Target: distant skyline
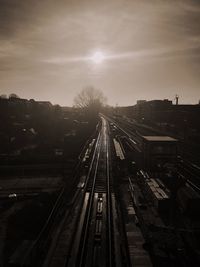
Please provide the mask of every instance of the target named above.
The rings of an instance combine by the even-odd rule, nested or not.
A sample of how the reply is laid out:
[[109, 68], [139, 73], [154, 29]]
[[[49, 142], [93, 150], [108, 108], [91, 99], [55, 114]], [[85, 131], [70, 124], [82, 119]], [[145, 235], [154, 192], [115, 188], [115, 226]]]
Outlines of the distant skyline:
[[72, 106], [74, 98], [81, 89], [89, 85], [102, 90], [107, 99], [107, 104], [123, 106], [135, 104], [137, 100], [168, 99], [173, 100], [178, 93], [180, 103], [197, 104], [200, 98], [200, 0], [103, 0], [99, 1], [89, 0], [0, 0], [0, 94], [7, 94], [14, 93], [23, 98], [50, 101], [54, 104], [59, 104], [63, 106]]

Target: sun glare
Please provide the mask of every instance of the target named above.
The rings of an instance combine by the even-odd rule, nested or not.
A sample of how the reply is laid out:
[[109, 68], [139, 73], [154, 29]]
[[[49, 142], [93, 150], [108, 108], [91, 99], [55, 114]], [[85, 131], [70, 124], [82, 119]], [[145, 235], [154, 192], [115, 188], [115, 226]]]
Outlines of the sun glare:
[[91, 59], [94, 63], [99, 64], [103, 62], [105, 58], [105, 56], [102, 52], [98, 51], [99, 52], [95, 52], [92, 56]]

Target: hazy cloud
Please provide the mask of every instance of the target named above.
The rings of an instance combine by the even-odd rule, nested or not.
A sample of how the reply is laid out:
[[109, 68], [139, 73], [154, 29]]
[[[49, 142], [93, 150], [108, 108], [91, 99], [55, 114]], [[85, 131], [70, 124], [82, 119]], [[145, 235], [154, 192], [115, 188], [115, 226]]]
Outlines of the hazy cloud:
[[[31, 0], [0, 0], [0, 87], [1, 93], [9, 93], [14, 92], [22, 97], [42, 99], [48, 99], [55, 103], [71, 105], [76, 94], [83, 87], [89, 84], [101, 88], [107, 96], [108, 103], [131, 104], [141, 98], [153, 99], [158, 98], [173, 98], [177, 92], [180, 96], [180, 102], [196, 102], [200, 96], [200, 77], [199, 73], [200, 61], [199, 53], [200, 49], [200, 1], [188, 0], [170, 0], [166, 1], [156, 0], [115, 0], [105, 1], [75, 0], [71, 1], [57, 0], [43, 0], [39, 1]], [[94, 65], [89, 58], [95, 50], [102, 50], [108, 58], [102, 64]]]

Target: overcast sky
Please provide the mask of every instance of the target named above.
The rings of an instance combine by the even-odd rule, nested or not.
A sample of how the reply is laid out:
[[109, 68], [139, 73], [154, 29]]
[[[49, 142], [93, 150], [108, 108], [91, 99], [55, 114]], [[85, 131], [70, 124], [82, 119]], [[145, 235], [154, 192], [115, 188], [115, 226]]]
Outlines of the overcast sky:
[[[200, 1], [185, 0], [99, 0], [0, 0], [0, 94], [16, 93], [22, 98], [46, 100], [63, 105], [73, 105], [73, 99], [82, 88], [90, 85], [102, 90], [107, 98], [110, 105], [132, 105], [139, 99], [161, 99], [168, 98], [173, 100], [177, 93], [180, 97], [180, 103], [197, 103], [200, 98]], [[96, 51], [101, 51], [105, 56], [105, 60], [96, 65], [90, 58]]]

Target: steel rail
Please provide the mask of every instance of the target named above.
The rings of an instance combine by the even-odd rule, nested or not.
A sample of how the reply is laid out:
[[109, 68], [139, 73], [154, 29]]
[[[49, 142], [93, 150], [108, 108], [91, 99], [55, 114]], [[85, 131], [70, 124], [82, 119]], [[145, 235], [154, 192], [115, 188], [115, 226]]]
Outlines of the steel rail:
[[106, 158], [106, 162], [105, 160], [106, 166], [106, 214], [107, 236], [108, 252], [107, 257], [108, 255], [108, 259], [107, 263], [109, 267], [110, 267], [114, 266], [113, 257], [113, 251], [112, 224], [112, 204], [110, 188], [111, 184], [110, 183], [110, 161], [109, 142], [108, 138], [107, 129], [103, 133], [104, 128], [103, 128], [107, 123], [107, 121], [102, 122], [101, 136], [99, 138], [99, 150], [98, 148], [95, 164], [97, 165], [92, 164], [91, 169], [95, 168], [93, 180], [90, 195], [86, 216], [84, 223], [83, 232], [82, 231], [83, 235], [81, 238], [82, 242], [81, 240], [79, 247], [79, 251], [76, 263], [76, 266], [84, 266], [86, 257], [87, 249], [87, 244], [90, 226], [91, 218], [93, 210], [93, 204], [95, 192], [95, 188], [97, 180], [98, 171], [100, 155], [101, 155], [101, 148], [103, 140], [103, 136], [105, 138]]
[[[51, 229], [48, 229], [54, 226], [52, 225], [55, 223], [57, 211], [59, 211], [60, 207], [63, 203], [63, 199], [65, 198], [66, 192], [66, 185], [61, 191], [58, 196], [54, 205], [46, 221], [38, 235], [37, 238], [30, 247], [28, 253], [23, 257], [21, 265], [24, 266], [25, 266], [27, 261], [32, 261], [32, 254], [36, 254], [35, 253], [34, 251], [38, 249], [38, 247], [40, 247], [42, 242], [45, 242], [45, 240], [48, 240], [43, 237], [47, 237], [52, 234], [51, 233]], [[97, 138], [97, 141], [94, 150], [94, 154], [97, 149], [99, 140], [100, 133]], [[81, 163], [81, 157], [79, 157], [79, 161], [76, 169], [78, 169]], [[87, 183], [89, 179], [88, 178], [89, 174], [91, 173], [91, 167], [88, 172], [88, 176], [87, 175], [86, 183]], [[77, 171], [75, 171], [74, 176], [75, 178], [78, 174], [77, 173]], [[93, 156], [91, 163], [92, 166], [94, 159], [94, 157]], [[46, 233], [49, 231], [50, 233]]]
[[133, 145], [141, 144], [141, 140], [139, 140], [139, 138], [141, 139], [141, 136], [140, 136], [135, 133], [131, 132], [131, 131], [126, 129], [125, 131], [117, 122], [112, 119], [108, 117], [103, 114], [102, 116], [112, 123], [122, 132], [127, 136]]
[[101, 135], [99, 132], [97, 139], [94, 150], [92, 158], [89, 169], [86, 180], [85, 189], [86, 192], [87, 185], [89, 181], [90, 176], [92, 171], [95, 159], [96, 154], [98, 153], [97, 150], [100, 149], [100, 141]]
[[[84, 194], [86, 191], [86, 186], [89, 179], [90, 178], [88, 178], [92, 170], [92, 168], [91, 167], [94, 161], [95, 156], [94, 156], [97, 150], [97, 149], [100, 135], [99, 133], [95, 144], [93, 155], [90, 163], [90, 167], [86, 178], [85, 185], [83, 191], [84, 189]], [[69, 206], [71, 206], [70, 211], [69, 209], [67, 217], [69, 215], [74, 208], [75, 203], [76, 205], [77, 200], [80, 196], [80, 194], [82, 190], [77, 190], [71, 202], [70, 204], [69, 202]], [[47, 255], [46, 261], [44, 265], [44, 266], [48, 266], [52, 256], [51, 255]], [[64, 225], [64, 221], [63, 221], [61, 229], [62, 229]], [[83, 157], [79, 157], [80, 161], [82, 158]], [[74, 241], [70, 241], [71, 244]], [[86, 146], [84, 148], [86, 151]], [[78, 171], [77, 174], [75, 175], [78, 175]], [[62, 232], [62, 231], [63, 230], [59, 231]], [[55, 237], [54, 240], [55, 242]]]
[[[89, 231], [90, 225], [90, 220], [92, 212], [93, 201], [94, 197], [96, 180], [97, 176], [97, 172], [99, 164], [100, 152], [101, 144], [102, 140], [102, 136], [100, 136], [99, 139], [99, 144], [96, 164], [95, 167], [94, 177], [91, 190], [88, 207], [87, 209], [87, 213], [84, 224], [85, 224], [82, 240], [82, 241], [80, 244], [79, 248], [81, 248], [79, 253], [80, 253], [79, 257], [77, 259], [76, 266], [84, 266], [85, 255], [87, 243], [87, 239]], [[91, 171], [93, 167], [94, 161], [92, 165], [91, 163]], [[94, 155], [95, 157], [95, 154]], [[89, 177], [88, 178], [89, 180]]]
[[108, 253], [109, 257], [108, 261], [109, 267], [113, 266], [113, 256], [112, 252], [113, 250], [112, 233], [112, 203], [110, 189], [110, 170], [109, 165], [110, 167], [109, 156], [110, 156], [109, 149], [109, 141], [106, 132], [106, 151], [107, 149], [106, 156], [106, 162], [107, 180], [107, 217], [107, 223], [108, 229], [107, 227], [108, 235]]

